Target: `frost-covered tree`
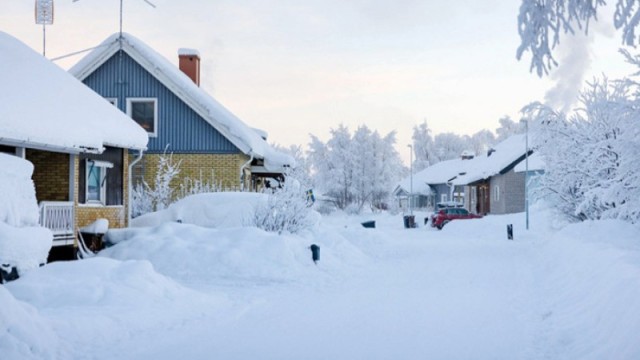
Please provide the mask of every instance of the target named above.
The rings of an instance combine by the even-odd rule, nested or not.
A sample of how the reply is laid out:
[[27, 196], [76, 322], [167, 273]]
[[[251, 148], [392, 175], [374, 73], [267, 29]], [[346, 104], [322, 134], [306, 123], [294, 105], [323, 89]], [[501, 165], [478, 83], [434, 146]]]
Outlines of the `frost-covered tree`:
[[376, 147], [380, 141], [377, 132], [374, 140], [374, 134], [365, 124], [357, 128], [353, 136], [352, 146], [353, 162], [354, 167], [353, 172], [354, 183], [353, 190], [353, 198], [358, 210], [362, 209], [367, 202], [371, 202], [373, 194], [376, 171], [376, 164], [371, 160], [376, 158]]
[[469, 144], [465, 137], [452, 133], [449, 132], [436, 135], [434, 139], [434, 154], [438, 162], [457, 158], [466, 150], [468, 150]]
[[424, 169], [429, 166], [435, 164], [438, 160], [435, 154], [434, 145], [434, 141], [426, 120], [424, 122], [418, 125], [414, 126], [412, 136], [414, 157], [413, 168], [416, 172]]
[[330, 131], [332, 136], [326, 144], [311, 134], [308, 158], [311, 165], [312, 175], [315, 183], [322, 193], [332, 199], [336, 206], [341, 209], [349, 208], [356, 212], [360, 211], [367, 203], [373, 207], [381, 207], [392, 189], [392, 185], [403, 175], [403, 167], [399, 155], [395, 149], [395, 133], [393, 132], [384, 137], [364, 126], [360, 126], [352, 137], [347, 127], [342, 125]]
[[637, 84], [630, 81], [610, 81], [605, 79], [593, 81], [581, 94], [580, 99], [582, 107], [569, 116], [551, 109], [538, 103], [532, 104], [525, 109], [526, 114], [539, 124], [536, 139], [539, 148], [546, 161], [546, 172], [542, 181], [543, 189], [563, 213], [577, 220], [615, 218], [636, 222], [640, 219], [640, 166], [636, 163], [640, 152], [640, 144], [637, 137], [640, 129], [640, 101]]
[[[590, 20], [596, 20], [601, 7], [607, 4], [604, 0], [522, 0], [518, 17], [518, 31], [521, 39], [521, 43], [517, 50], [516, 56], [519, 61], [525, 52], [529, 51], [532, 55], [530, 70], [535, 70], [538, 76], [546, 75], [557, 63], [552, 54], [553, 49], [559, 44], [561, 34], [573, 34], [577, 31], [588, 32]], [[638, 36], [635, 31], [640, 21], [640, 3], [635, 0], [617, 0], [615, 10], [613, 22], [615, 29], [622, 29], [622, 43], [628, 46], [635, 46], [638, 42]]]
[[374, 161], [375, 167], [374, 176], [372, 180], [372, 194], [371, 203], [372, 209], [382, 209], [386, 206], [392, 187], [399, 179], [405, 175], [406, 168], [402, 164], [400, 156], [395, 147], [396, 143], [396, 132], [394, 131], [381, 138], [376, 131], [374, 134]]
[[272, 146], [278, 151], [289, 155], [293, 157], [295, 161], [295, 168], [290, 171], [293, 177], [295, 177], [302, 184], [311, 188], [313, 187], [313, 184], [311, 176], [311, 172], [310, 161], [305, 155], [304, 151], [300, 145], [291, 145], [288, 147], [284, 147], [276, 144]]
[[331, 129], [331, 139], [325, 144], [313, 135], [311, 135], [311, 139], [309, 157], [312, 163], [312, 169], [316, 183], [325, 191], [328, 196], [332, 198], [338, 208], [343, 209], [353, 202], [354, 190], [354, 156], [352, 152], [351, 136], [350, 132], [346, 126], [341, 125], [336, 129]]
[[496, 138], [494, 134], [490, 130], [483, 129], [472, 135], [469, 139], [469, 149], [476, 155], [484, 154], [488, 151], [490, 147], [496, 143]]
[[512, 120], [509, 116], [505, 116], [499, 119], [500, 127], [496, 129], [496, 142], [500, 142], [516, 134], [525, 133], [525, 127], [524, 123], [516, 122]]

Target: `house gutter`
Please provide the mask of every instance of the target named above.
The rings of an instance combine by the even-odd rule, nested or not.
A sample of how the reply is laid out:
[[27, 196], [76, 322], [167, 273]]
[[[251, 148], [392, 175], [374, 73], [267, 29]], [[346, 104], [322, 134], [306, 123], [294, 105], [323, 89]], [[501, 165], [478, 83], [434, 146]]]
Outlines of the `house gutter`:
[[129, 164], [128, 169], [128, 195], [127, 218], [127, 228], [130, 224], [132, 219], [132, 201], [133, 197], [132, 176], [132, 170], [135, 165], [142, 159], [144, 150], [140, 149], [138, 151], [138, 156]]
[[253, 151], [250, 148], [249, 152], [249, 155], [250, 157], [248, 161], [243, 164], [240, 168], [240, 185], [241, 191], [244, 191], [244, 180], [243, 182], [244, 171], [251, 163], [253, 161], [254, 157]]

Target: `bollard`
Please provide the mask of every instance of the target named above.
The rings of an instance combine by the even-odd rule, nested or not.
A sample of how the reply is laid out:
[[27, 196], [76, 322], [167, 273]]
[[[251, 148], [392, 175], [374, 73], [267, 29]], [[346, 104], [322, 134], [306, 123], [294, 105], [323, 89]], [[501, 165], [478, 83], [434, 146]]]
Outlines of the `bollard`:
[[312, 254], [312, 259], [316, 264], [318, 260], [319, 262], [320, 256], [320, 248], [318, 245], [314, 244], [313, 243], [310, 247]]
[[508, 240], [513, 240], [513, 226], [512, 224], [508, 224], [507, 227], [507, 234]]

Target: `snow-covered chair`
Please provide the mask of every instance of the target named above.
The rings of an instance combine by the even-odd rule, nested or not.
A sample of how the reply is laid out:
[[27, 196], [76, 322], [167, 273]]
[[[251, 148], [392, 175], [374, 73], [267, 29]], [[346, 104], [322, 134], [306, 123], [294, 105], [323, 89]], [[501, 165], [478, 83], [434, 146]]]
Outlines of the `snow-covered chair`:
[[79, 229], [78, 236], [79, 241], [78, 254], [78, 258], [82, 258], [93, 257], [96, 253], [104, 248], [103, 237], [109, 228], [109, 223], [108, 219], [101, 218], [88, 225]]

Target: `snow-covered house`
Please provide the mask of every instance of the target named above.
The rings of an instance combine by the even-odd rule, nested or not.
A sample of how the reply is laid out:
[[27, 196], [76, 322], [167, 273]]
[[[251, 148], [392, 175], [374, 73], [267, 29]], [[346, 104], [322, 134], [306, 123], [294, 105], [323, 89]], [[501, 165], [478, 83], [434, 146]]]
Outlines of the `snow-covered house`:
[[0, 32], [0, 116], [0, 152], [8, 153], [25, 159], [33, 164], [33, 180], [40, 209], [40, 224], [52, 230], [54, 237], [54, 246], [74, 245], [77, 229], [91, 223], [99, 218], [108, 219], [111, 227], [122, 227], [127, 225], [128, 216], [129, 172], [130, 168], [128, 151], [133, 150], [141, 154], [146, 147], [148, 139], [147, 133], [132, 120], [69, 74], [8, 34]]
[[[490, 149], [487, 153], [477, 157], [470, 161], [464, 173], [453, 180], [453, 184], [460, 186], [465, 186], [468, 195], [465, 201], [465, 208], [472, 212], [483, 214], [504, 214], [524, 211], [525, 203], [525, 172], [515, 172], [515, 167], [526, 158], [526, 143], [524, 134], [518, 134], [510, 137]], [[534, 152], [529, 148], [529, 156]]]
[[460, 158], [439, 162], [422, 170], [411, 176], [407, 177], [398, 183], [393, 191], [393, 195], [403, 204], [412, 192], [410, 191], [413, 187], [412, 208], [432, 208], [439, 203], [463, 203], [465, 197], [464, 186], [454, 184], [453, 181], [459, 176], [464, 173], [468, 163], [474, 158], [465, 151]]
[[178, 54], [179, 66], [175, 65], [137, 38], [127, 33], [111, 35], [70, 70], [70, 73], [139, 123], [149, 134], [148, 150], [135, 169], [134, 181], [142, 178], [151, 183], [160, 157], [165, 151], [173, 154], [173, 160], [181, 162], [178, 183], [188, 178], [214, 182], [226, 189], [257, 189], [269, 178], [279, 178], [287, 166], [293, 165], [294, 159], [276, 151], [267, 144], [264, 133], [251, 128], [199, 87], [200, 81], [200, 57], [197, 51], [189, 49], [179, 49]]

